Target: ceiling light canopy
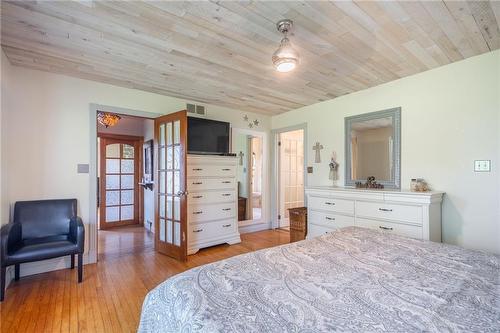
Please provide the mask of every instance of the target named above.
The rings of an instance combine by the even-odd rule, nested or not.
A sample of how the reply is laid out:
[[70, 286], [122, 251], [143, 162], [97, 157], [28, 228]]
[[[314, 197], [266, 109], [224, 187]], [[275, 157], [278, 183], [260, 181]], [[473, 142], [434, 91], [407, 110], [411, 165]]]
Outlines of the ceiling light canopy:
[[278, 72], [289, 72], [296, 68], [299, 62], [299, 55], [297, 51], [293, 48], [287, 36], [293, 25], [292, 20], [286, 19], [280, 20], [277, 24], [277, 28], [284, 36], [281, 41], [279, 48], [275, 51], [272, 57], [272, 61], [275, 68]]
[[100, 111], [99, 113], [98, 111], [97, 118], [98, 122], [107, 128], [116, 125], [121, 118], [121, 117], [115, 114]]

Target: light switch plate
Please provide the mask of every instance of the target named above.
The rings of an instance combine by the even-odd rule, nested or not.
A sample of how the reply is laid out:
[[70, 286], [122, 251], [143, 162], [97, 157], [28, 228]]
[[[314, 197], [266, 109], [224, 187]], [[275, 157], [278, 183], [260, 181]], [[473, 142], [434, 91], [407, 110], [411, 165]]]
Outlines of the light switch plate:
[[313, 167], [309, 166], [307, 168], [307, 173], [312, 174], [313, 172]]
[[78, 164], [77, 167], [77, 173], [81, 174], [84, 173], [88, 174], [89, 172], [89, 164]]
[[477, 172], [490, 172], [491, 170], [491, 160], [475, 160], [474, 163], [474, 171]]

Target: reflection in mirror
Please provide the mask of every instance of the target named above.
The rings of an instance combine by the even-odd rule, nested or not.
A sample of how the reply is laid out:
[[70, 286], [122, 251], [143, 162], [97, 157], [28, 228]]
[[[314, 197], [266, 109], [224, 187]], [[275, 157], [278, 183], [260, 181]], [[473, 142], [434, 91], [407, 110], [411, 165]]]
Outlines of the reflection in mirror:
[[238, 158], [238, 168], [237, 172], [238, 188], [238, 221], [253, 220], [257, 220], [261, 219], [262, 211], [262, 188], [263, 184], [262, 180], [263, 164], [263, 142], [262, 138], [258, 136], [254, 136], [242, 133], [236, 133], [233, 137], [233, 150], [236, 154]]
[[386, 110], [359, 115], [346, 118], [345, 129], [346, 161], [346, 186], [354, 186], [356, 181], [364, 183], [368, 177], [375, 177], [377, 182], [389, 188], [400, 188], [400, 182], [400, 108]]
[[351, 129], [351, 145], [352, 153], [351, 161], [352, 175], [353, 179], [366, 179], [372, 175], [378, 180], [390, 181], [392, 173], [392, 148], [393, 142], [392, 135], [393, 131], [392, 120], [390, 117], [383, 118], [353, 123]]

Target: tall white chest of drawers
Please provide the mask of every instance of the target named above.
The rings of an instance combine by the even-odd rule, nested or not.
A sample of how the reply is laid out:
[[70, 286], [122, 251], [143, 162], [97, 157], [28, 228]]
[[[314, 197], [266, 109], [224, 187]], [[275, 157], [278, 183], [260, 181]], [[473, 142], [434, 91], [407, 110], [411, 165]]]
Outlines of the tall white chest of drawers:
[[308, 231], [307, 238], [311, 238], [342, 227], [351, 226], [357, 226], [371, 228], [414, 238], [441, 242], [441, 203], [444, 192], [421, 192], [378, 190], [370, 190], [334, 187], [310, 187], [306, 189], [308, 212]]
[[238, 231], [237, 210], [237, 202], [238, 198], [236, 174], [237, 166], [237, 158], [228, 156], [217, 156], [187, 155], [187, 184], [188, 196], [187, 200], [188, 232], [188, 254], [194, 254], [202, 248], [224, 243], [233, 244], [241, 242], [240, 235]]

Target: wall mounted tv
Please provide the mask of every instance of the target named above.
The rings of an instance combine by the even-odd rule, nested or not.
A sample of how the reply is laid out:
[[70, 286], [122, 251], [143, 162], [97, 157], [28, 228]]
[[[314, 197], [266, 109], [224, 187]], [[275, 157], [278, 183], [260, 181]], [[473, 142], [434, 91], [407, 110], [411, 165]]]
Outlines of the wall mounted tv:
[[188, 127], [187, 131], [188, 141], [188, 153], [197, 154], [206, 154], [223, 155], [229, 153], [230, 131], [230, 123], [212, 120], [194, 117], [188, 117]]

